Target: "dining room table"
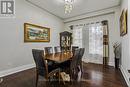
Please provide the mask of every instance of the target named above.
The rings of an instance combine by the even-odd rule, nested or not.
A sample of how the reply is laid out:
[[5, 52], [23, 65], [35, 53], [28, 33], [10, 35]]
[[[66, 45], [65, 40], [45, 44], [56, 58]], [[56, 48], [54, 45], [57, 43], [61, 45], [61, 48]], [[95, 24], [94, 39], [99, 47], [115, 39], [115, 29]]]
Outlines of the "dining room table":
[[[46, 60], [52, 61], [55, 62], [55, 64], [51, 66], [57, 66], [55, 64], [62, 64], [62, 66], [66, 66], [64, 64], [66, 62], [67, 64], [68, 60], [71, 60], [73, 56], [73, 52], [72, 51], [58, 52], [58, 53], [47, 54], [44, 56]], [[65, 74], [65, 72], [62, 71], [62, 72], [60, 72], [60, 77], [61, 79], [58, 80], [63, 82], [64, 85], [66, 80], [69, 81], [70, 77], [68, 76], [68, 74]], [[68, 77], [66, 78], [66, 76]], [[63, 63], [63, 64], [62, 63]], [[59, 67], [59, 66], [58, 67]]]
[[71, 59], [73, 55], [73, 52], [71, 51], [67, 51], [65, 52], [61, 52], [57, 53], [47, 54], [45, 55], [45, 59], [58, 63], [62, 63]]

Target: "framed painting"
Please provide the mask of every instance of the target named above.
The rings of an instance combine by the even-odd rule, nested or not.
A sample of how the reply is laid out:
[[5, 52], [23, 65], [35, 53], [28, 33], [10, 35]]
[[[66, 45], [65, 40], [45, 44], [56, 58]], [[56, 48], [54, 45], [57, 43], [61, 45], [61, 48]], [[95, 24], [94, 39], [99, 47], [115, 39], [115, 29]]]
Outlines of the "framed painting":
[[48, 28], [36, 25], [28, 23], [24, 23], [24, 42], [50, 42], [50, 28]]
[[120, 18], [120, 36], [123, 36], [127, 34], [127, 10], [123, 10], [121, 15]]

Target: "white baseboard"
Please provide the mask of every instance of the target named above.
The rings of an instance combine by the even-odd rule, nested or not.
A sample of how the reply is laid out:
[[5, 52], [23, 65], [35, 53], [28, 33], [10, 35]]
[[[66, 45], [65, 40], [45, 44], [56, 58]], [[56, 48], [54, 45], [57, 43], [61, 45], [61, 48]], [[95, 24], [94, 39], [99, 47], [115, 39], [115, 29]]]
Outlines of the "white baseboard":
[[[84, 61], [86, 63], [94, 63], [99, 64], [103, 64], [103, 62], [99, 62], [91, 61], [88, 59], [83, 58], [82, 61]], [[115, 62], [109, 62], [109, 66], [115, 66], [114, 63]]]
[[110, 66], [114, 66], [115, 68], [114, 62], [109, 62], [108, 66], [109, 65]]
[[128, 77], [126, 73], [127, 73], [121, 64], [120, 69], [122, 74], [125, 79], [126, 83], [127, 83], [128, 87], [130, 87], [129, 77]]
[[2, 77], [13, 74], [19, 72], [29, 69], [36, 67], [35, 66], [35, 64], [27, 64], [29, 65], [25, 65], [14, 68], [2, 71], [0, 71], [0, 77]]
[[82, 61], [86, 63], [88, 63], [88, 60], [87, 60], [83, 58]]

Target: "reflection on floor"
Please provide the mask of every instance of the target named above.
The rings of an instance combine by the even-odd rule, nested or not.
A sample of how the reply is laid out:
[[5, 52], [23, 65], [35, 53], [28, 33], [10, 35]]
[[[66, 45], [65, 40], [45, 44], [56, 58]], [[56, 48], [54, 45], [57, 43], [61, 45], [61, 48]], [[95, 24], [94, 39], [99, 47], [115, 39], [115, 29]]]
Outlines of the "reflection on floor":
[[[66, 83], [64, 86], [61, 82], [61, 85], [57, 84], [59, 83], [52, 83], [51, 87], [127, 87], [125, 82], [119, 70], [115, 70], [114, 67], [109, 67], [111, 66], [104, 67], [101, 65], [88, 63], [88, 64], [83, 63], [84, 73], [83, 72], [83, 77], [81, 82], [79, 82], [72, 84]], [[32, 69], [28, 70], [18, 73], [5, 77], [4, 76], [4, 80], [0, 85], [0, 87], [35, 87], [35, 69]], [[38, 87], [46, 87], [45, 82], [41, 80], [42, 81], [39, 81]]]

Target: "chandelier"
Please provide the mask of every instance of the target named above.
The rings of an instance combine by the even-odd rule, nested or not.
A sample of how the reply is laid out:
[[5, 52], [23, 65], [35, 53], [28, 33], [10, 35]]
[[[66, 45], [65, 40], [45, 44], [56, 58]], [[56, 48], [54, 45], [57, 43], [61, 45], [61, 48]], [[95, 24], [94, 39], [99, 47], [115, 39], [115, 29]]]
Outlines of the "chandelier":
[[65, 6], [65, 13], [70, 13], [71, 12], [73, 8], [73, 4], [74, 0], [64, 0], [65, 4], [64, 8]]

